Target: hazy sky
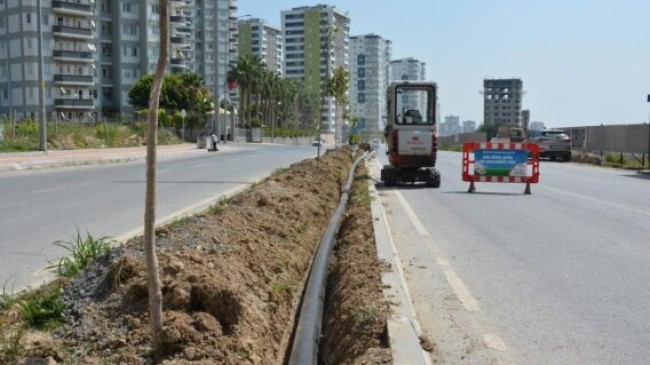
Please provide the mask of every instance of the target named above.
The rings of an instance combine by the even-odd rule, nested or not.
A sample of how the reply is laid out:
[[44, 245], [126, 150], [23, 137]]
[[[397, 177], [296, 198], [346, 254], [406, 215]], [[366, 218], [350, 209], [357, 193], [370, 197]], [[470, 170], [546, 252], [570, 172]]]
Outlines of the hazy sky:
[[522, 78], [524, 87], [523, 108], [531, 110], [531, 121], [543, 121], [549, 127], [636, 123], [649, 122], [650, 108], [647, 97], [650, 92], [650, 0], [348, 0], [311, 1], [279, 0], [238, 0], [238, 15], [251, 14], [280, 27], [280, 11], [303, 5], [329, 4], [349, 13], [351, 20], [351, 35], [375, 33], [393, 42], [393, 58], [415, 57], [427, 64], [427, 78], [438, 83], [441, 116], [458, 115], [463, 120], [470, 119], [482, 123], [482, 97], [480, 92], [483, 78]]

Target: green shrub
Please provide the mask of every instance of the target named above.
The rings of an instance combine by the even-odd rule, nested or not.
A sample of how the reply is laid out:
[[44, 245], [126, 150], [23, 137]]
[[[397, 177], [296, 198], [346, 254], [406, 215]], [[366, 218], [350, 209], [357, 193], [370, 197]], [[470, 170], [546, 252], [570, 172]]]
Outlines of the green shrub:
[[62, 313], [65, 308], [65, 304], [61, 298], [61, 289], [57, 286], [51, 286], [44, 289], [36, 291], [27, 295], [16, 302], [21, 318], [31, 326], [40, 329], [52, 328], [58, 326], [63, 322]]
[[103, 236], [95, 239], [90, 233], [86, 232], [86, 237], [83, 237], [77, 229], [76, 237], [71, 241], [55, 241], [53, 245], [61, 247], [70, 253], [70, 255], [59, 260], [59, 262], [52, 265], [46, 269], [55, 270], [59, 277], [71, 277], [75, 275], [97, 259], [99, 257], [109, 251], [111, 247], [115, 242], [112, 238]]

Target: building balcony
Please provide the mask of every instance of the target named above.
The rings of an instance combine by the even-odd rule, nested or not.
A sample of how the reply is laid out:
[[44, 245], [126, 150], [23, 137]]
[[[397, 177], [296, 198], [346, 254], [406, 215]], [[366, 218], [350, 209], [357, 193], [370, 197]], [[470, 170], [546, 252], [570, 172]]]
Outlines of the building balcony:
[[90, 52], [75, 51], [63, 50], [53, 50], [53, 58], [58, 61], [77, 62], [93, 62], [93, 54]]
[[187, 62], [186, 58], [176, 57], [178, 58], [171, 58], [170, 61], [170, 65], [173, 67], [187, 67]]
[[186, 43], [190, 41], [189, 37], [177, 35], [175, 36], [171, 36], [170, 38], [170, 42], [173, 44], [182, 44]]
[[170, 18], [170, 23], [173, 24], [180, 24], [185, 25], [186, 23], [186, 17], [182, 15], [171, 15]]
[[55, 108], [60, 109], [81, 109], [90, 110], [94, 109], [94, 100], [92, 99], [63, 98], [54, 99], [54, 104]]
[[90, 75], [81, 75], [59, 74], [54, 74], [54, 83], [57, 85], [83, 85], [90, 86], [94, 85], [94, 76]]
[[54, 13], [73, 15], [82, 16], [93, 16], [93, 9], [90, 3], [76, 1], [56, 0], [52, 0], [52, 9]]
[[92, 39], [92, 30], [89, 28], [80, 28], [61, 25], [52, 25], [52, 31], [55, 36], [59, 36], [64, 37], [80, 39]]

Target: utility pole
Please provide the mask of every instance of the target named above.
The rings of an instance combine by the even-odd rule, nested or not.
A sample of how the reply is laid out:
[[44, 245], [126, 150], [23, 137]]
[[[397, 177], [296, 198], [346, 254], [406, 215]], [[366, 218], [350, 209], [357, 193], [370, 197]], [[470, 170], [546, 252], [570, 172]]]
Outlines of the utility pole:
[[[322, 97], [321, 114], [321, 118], [322, 118], [323, 111], [327, 111], [327, 118], [329, 122], [329, 103], [326, 107], [327, 97], [327, 89], [329, 78], [330, 56], [330, 38], [332, 34], [332, 28], [330, 27], [326, 32], [324, 41], [323, 48], [325, 63], [325, 75], [322, 86]], [[317, 152], [317, 158], [320, 158], [320, 153], [322, 137], [322, 119], [321, 119], [319, 125], [318, 141]]]
[[44, 68], [43, 55], [43, 43], [42, 20], [42, 9], [41, 0], [37, 0], [37, 17], [38, 35], [39, 81], [39, 120], [40, 124], [39, 133], [39, 149], [42, 151], [47, 151], [47, 139], [45, 101], [45, 84], [43, 66]]
[[[650, 170], [650, 114], [649, 112], [648, 123], [648, 139], [647, 158], [648, 167]], [[648, 94], [647, 97], [647, 102], [650, 103], [650, 94]]]

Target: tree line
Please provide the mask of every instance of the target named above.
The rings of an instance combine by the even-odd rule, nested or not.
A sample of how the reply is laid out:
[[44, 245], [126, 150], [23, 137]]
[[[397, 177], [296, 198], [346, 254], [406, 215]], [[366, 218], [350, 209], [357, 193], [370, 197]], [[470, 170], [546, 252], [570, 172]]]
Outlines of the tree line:
[[[239, 118], [239, 125], [243, 127], [257, 127], [306, 130], [315, 129], [320, 119], [320, 92], [309, 89], [301, 80], [283, 78], [277, 73], [271, 70], [257, 56], [245, 55], [240, 57], [230, 67], [227, 76], [229, 84], [236, 84], [238, 95], [238, 107], [236, 111]], [[183, 109], [187, 112], [186, 123], [190, 126], [198, 125], [204, 120], [207, 112], [214, 110], [217, 100], [213, 94], [207, 87], [202, 77], [194, 72], [166, 74], [160, 93], [160, 110], [175, 113]], [[129, 103], [139, 110], [147, 110], [154, 75], [145, 75], [128, 91]], [[328, 95], [342, 94], [337, 100], [346, 100], [343, 95], [347, 89], [347, 71], [335, 70], [335, 76], [327, 84]], [[233, 104], [221, 99], [220, 107], [230, 111], [234, 110]]]

